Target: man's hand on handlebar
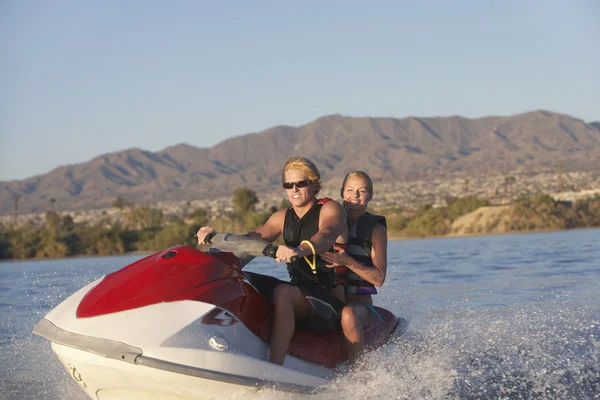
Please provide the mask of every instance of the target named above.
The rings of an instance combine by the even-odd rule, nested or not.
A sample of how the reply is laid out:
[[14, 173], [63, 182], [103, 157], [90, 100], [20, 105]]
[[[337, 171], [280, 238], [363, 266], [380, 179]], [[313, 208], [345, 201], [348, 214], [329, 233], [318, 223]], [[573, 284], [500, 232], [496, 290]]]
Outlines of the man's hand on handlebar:
[[306, 255], [306, 251], [301, 247], [288, 247], [283, 245], [278, 247], [275, 257], [277, 262], [287, 262], [285, 263], [293, 262], [297, 259]]
[[210, 239], [216, 234], [216, 230], [213, 227], [209, 226], [202, 226], [198, 231], [196, 235], [199, 246], [201, 244], [205, 244], [210, 243]]

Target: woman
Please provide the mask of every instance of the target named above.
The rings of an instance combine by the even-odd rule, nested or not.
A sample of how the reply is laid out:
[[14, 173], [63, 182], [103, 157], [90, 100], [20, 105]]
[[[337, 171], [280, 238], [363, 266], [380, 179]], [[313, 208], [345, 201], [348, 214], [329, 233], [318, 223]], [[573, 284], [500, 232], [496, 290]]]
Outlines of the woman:
[[[269, 358], [271, 362], [282, 365], [296, 326], [302, 326], [308, 329], [329, 330], [339, 327], [340, 312], [344, 304], [343, 300], [344, 292], [343, 287], [335, 287], [334, 273], [317, 254], [331, 250], [337, 238], [347, 232], [347, 217], [344, 208], [335, 201], [323, 202], [318, 200], [317, 196], [322, 186], [320, 175], [315, 165], [308, 159], [301, 157], [292, 157], [286, 163], [282, 171], [282, 184], [291, 207], [275, 212], [264, 224], [246, 235], [252, 238], [272, 242], [282, 235], [286, 245], [279, 246], [276, 255], [277, 262], [287, 262], [291, 282], [285, 282], [269, 276], [247, 272], [252, 284], [274, 304], [274, 318]], [[208, 234], [216, 231], [210, 227], [202, 227], [198, 232], [198, 244], [203, 243]], [[292, 257], [299, 257], [298, 261], [291, 263]], [[304, 256], [315, 262], [307, 262]]]
[[355, 171], [348, 174], [344, 179], [341, 190], [341, 194], [348, 217], [349, 235], [347, 250], [341, 249], [337, 252], [328, 252], [321, 255], [322, 259], [329, 263], [328, 267], [333, 268], [346, 267], [345, 279], [346, 293], [346, 306], [342, 309], [341, 323], [344, 334], [348, 342], [348, 350], [349, 358], [352, 363], [364, 352], [364, 329], [370, 325], [371, 313], [379, 317], [373, 308], [372, 295], [377, 293], [376, 286], [380, 287], [385, 281], [387, 265], [387, 231], [384, 217], [371, 214], [366, 212], [367, 206], [373, 195], [373, 183], [368, 174], [362, 171]]

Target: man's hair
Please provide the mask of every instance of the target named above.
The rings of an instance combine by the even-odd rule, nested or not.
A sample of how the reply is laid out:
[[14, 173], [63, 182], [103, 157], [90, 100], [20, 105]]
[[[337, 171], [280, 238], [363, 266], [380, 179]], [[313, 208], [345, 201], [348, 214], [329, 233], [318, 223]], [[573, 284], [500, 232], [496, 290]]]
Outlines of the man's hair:
[[370, 177], [366, 172], [360, 170], [356, 170], [349, 173], [345, 176], [342, 185], [340, 192], [341, 197], [343, 198], [344, 189], [348, 179], [352, 178], [353, 177], [364, 178], [367, 182], [367, 190], [369, 194], [371, 199], [372, 199], [374, 192], [372, 179]]
[[290, 157], [286, 162], [283, 168], [281, 178], [282, 184], [285, 183], [285, 172], [292, 170], [299, 170], [305, 173], [309, 180], [311, 180], [316, 187], [315, 191], [315, 195], [319, 193], [322, 188], [322, 182], [320, 178], [320, 174], [317, 168], [313, 162], [306, 158], [302, 157]]

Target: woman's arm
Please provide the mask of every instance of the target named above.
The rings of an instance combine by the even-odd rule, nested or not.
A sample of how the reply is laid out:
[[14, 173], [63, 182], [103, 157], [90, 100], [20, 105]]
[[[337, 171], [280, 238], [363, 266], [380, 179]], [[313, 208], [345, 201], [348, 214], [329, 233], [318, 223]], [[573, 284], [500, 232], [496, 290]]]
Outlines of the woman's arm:
[[371, 258], [373, 263], [373, 267], [363, 265], [352, 257], [352, 256], [343, 250], [337, 253], [328, 252], [320, 255], [322, 259], [329, 263], [328, 267], [334, 267], [340, 265], [344, 265], [350, 269], [359, 276], [374, 285], [378, 287], [382, 286], [386, 278], [387, 266], [387, 231], [385, 227], [379, 223], [374, 227], [372, 238]]

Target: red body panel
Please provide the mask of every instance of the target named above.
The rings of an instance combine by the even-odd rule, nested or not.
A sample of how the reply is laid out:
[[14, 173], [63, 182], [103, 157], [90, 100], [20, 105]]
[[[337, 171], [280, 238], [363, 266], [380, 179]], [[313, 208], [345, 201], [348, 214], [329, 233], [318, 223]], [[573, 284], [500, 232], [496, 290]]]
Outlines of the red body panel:
[[[303, 330], [297, 330], [293, 336], [288, 349], [288, 353], [299, 358], [324, 365], [329, 368], [334, 368], [340, 363], [348, 359], [348, 355], [344, 337], [342, 331], [318, 332]], [[398, 325], [399, 321], [395, 315], [385, 309], [374, 307], [383, 319], [383, 322], [371, 314], [371, 323], [369, 327], [364, 330], [365, 347], [368, 349], [373, 349], [384, 345], [389, 339]], [[259, 333], [259, 337], [268, 343], [270, 339], [272, 320], [269, 320], [269, 324], [263, 327]]]
[[[230, 276], [237, 261], [230, 253], [207, 254], [188, 246], [178, 246], [149, 256], [106, 276], [98, 285], [88, 292], [79, 305], [76, 314], [78, 318], [92, 317], [146, 306], [169, 300], [196, 287]], [[164, 258], [173, 252], [177, 253], [171, 258]]]
[[[348, 359], [348, 355], [344, 337], [342, 332], [315, 332], [299, 330], [295, 332], [289, 347], [288, 353], [302, 359], [319, 363], [331, 368]], [[373, 349], [384, 345], [388, 340], [395, 330], [399, 322], [395, 315], [384, 309], [374, 307], [383, 318], [382, 322], [372, 314], [371, 319], [371, 325], [364, 330], [365, 347], [368, 349]]]

